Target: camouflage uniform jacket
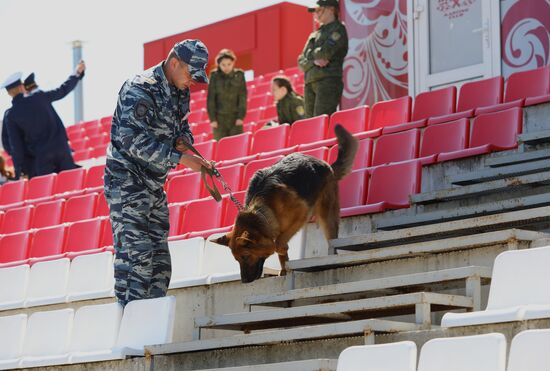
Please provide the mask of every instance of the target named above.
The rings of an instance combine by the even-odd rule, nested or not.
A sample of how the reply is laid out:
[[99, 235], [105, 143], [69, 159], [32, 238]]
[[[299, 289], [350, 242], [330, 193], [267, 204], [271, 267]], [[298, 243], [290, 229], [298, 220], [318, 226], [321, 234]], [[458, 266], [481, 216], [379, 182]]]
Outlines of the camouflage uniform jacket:
[[[343, 63], [348, 50], [348, 38], [346, 28], [339, 20], [321, 26], [318, 30], [311, 33], [302, 53], [298, 59], [299, 67], [304, 71], [306, 84], [320, 80], [326, 77], [341, 77], [343, 74]], [[329, 61], [328, 65], [324, 67], [319, 67], [313, 63], [318, 59], [325, 59]]]
[[279, 123], [282, 124], [286, 123], [291, 124], [298, 120], [305, 118], [304, 102], [302, 97], [298, 95], [293, 92], [287, 94], [284, 98], [277, 102], [277, 110]]
[[193, 138], [187, 120], [189, 109], [190, 94], [188, 89], [182, 91], [169, 84], [160, 64], [125, 82], [120, 91], [117, 106], [113, 117], [111, 133], [111, 142], [107, 155], [107, 172], [116, 177], [117, 173], [129, 171], [139, 176], [147, 187], [155, 192], [163, 187], [169, 170], [178, 164], [182, 154], [173, 147], [178, 137], [184, 137], [189, 143], [193, 143]]
[[221, 70], [217, 69], [211, 73], [209, 85], [208, 89], [207, 104], [208, 113], [210, 121], [217, 121], [217, 114], [236, 114], [238, 119], [244, 119], [247, 108], [247, 89], [243, 70], [235, 69], [230, 74], [224, 74]]

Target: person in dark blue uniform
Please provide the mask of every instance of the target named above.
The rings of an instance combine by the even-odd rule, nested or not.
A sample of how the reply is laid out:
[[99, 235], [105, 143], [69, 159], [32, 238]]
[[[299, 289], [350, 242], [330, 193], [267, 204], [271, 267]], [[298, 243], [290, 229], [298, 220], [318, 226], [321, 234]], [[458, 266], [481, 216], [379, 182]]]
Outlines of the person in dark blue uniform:
[[71, 75], [59, 88], [49, 91], [38, 91], [26, 97], [23, 83], [19, 80], [5, 86], [12, 99], [12, 106], [4, 117], [4, 126], [7, 131], [17, 179], [20, 177], [26, 162], [25, 153], [30, 156], [31, 162], [28, 167], [28, 174], [29, 178], [79, 167], [74, 163], [68, 143], [68, 137], [64, 126], [59, 116], [53, 107], [52, 102], [62, 99], [74, 89], [84, 74], [85, 64], [81, 61], [76, 68], [75, 74]]

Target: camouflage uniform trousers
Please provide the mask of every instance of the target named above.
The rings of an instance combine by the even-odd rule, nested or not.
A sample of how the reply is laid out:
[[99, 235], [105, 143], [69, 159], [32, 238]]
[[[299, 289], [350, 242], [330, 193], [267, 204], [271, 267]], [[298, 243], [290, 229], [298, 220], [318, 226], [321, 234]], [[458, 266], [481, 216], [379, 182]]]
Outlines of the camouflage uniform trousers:
[[237, 119], [237, 114], [217, 114], [218, 126], [217, 128], [213, 128], [213, 135], [214, 139], [218, 140], [224, 137], [226, 137], [241, 134], [243, 133], [243, 126], [236, 126], [235, 123]]
[[167, 292], [171, 276], [171, 260], [167, 242], [169, 227], [169, 217], [166, 196], [162, 188], [156, 193], [152, 192], [144, 186], [134, 174], [126, 173], [122, 178], [105, 174], [105, 194], [110, 210], [110, 217], [113, 229], [113, 236], [116, 254], [114, 263], [115, 285], [115, 294], [119, 302], [124, 305], [133, 300], [164, 297]]
[[326, 78], [306, 84], [304, 88], [304, 94], [305, 116], [308, 118], [325, 114], [330, 115], [336, 111], [341, 99], [343, 88], [342, 77], [326, 77]]

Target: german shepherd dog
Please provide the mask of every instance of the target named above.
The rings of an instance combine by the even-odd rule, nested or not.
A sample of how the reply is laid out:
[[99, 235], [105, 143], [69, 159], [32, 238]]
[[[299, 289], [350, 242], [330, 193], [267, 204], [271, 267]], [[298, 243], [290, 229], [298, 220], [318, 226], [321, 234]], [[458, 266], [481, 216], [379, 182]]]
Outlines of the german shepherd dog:
[[338, 238], [340, 206], [339, 208], [338, 182], [351, 171], [358, 145], [357, 140], [345, 129], [340, 125], [335, 125], [335, 132], [338, 143], [338, 153], [336, 161], [331, 165], [314, 157], [297, 153], [291, 154], [272, 166], [256, 172], [250, 182], [245, 203], [245, 209], [239, 212], [231, 232], [213, 241], [229, 247], [240, 266], [241, 281], [246, 284], [261, 277], [265, 260], [276, 251], [281, 265], [281, 275], [286, 275], [285, 264], [288, 259], [288, 242], [314, 215], [320, 225], [327, 240]]

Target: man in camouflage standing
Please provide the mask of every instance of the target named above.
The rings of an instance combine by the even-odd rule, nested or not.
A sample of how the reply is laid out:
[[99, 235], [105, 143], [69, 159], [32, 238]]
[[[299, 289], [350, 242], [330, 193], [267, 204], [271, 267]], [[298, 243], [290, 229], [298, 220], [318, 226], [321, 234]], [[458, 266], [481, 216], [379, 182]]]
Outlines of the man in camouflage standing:
[[163, 187], [169, 170], [180, 163], [196, 171], [203, 167], [212, 167], [209, 163], [193, 155], [187, 154], [183, 142], [194, 143], [187, 121], [190, 94], [189, 87], [195, 82], [208, 83], [205, 69], [208, 59], [208, 50], [200, 40], [184, 40], [173, 47], [166, 60], [124, 83], [120, 91], [111, 131], [111, 143], [108, 150], [105, 174], [105, 195], [109, 205], [116, 253], [114, 266], [115, 272], [115, 294], [119, 302], [124, 305], [133, 300], [161, 297], [166, 295], [171, 275], [171, 263], [167, 240], [169, 228], [168, 205]]
[[342, 96], [343, 88], [343, 63], [348, 50], [348, 38], [346, 28], [339, 20], [339, 5], [338, 0], [318, 0], [316, 8], [309, 8], [309, 12], [314, 12], [315, 20], [320, 24], [320, 28], [309, 36], [304, 49], [298, 60], [299, 67], [305, 72], [304, 102], [306, 118], [326, 114], [330, 115], [335, 112]]

